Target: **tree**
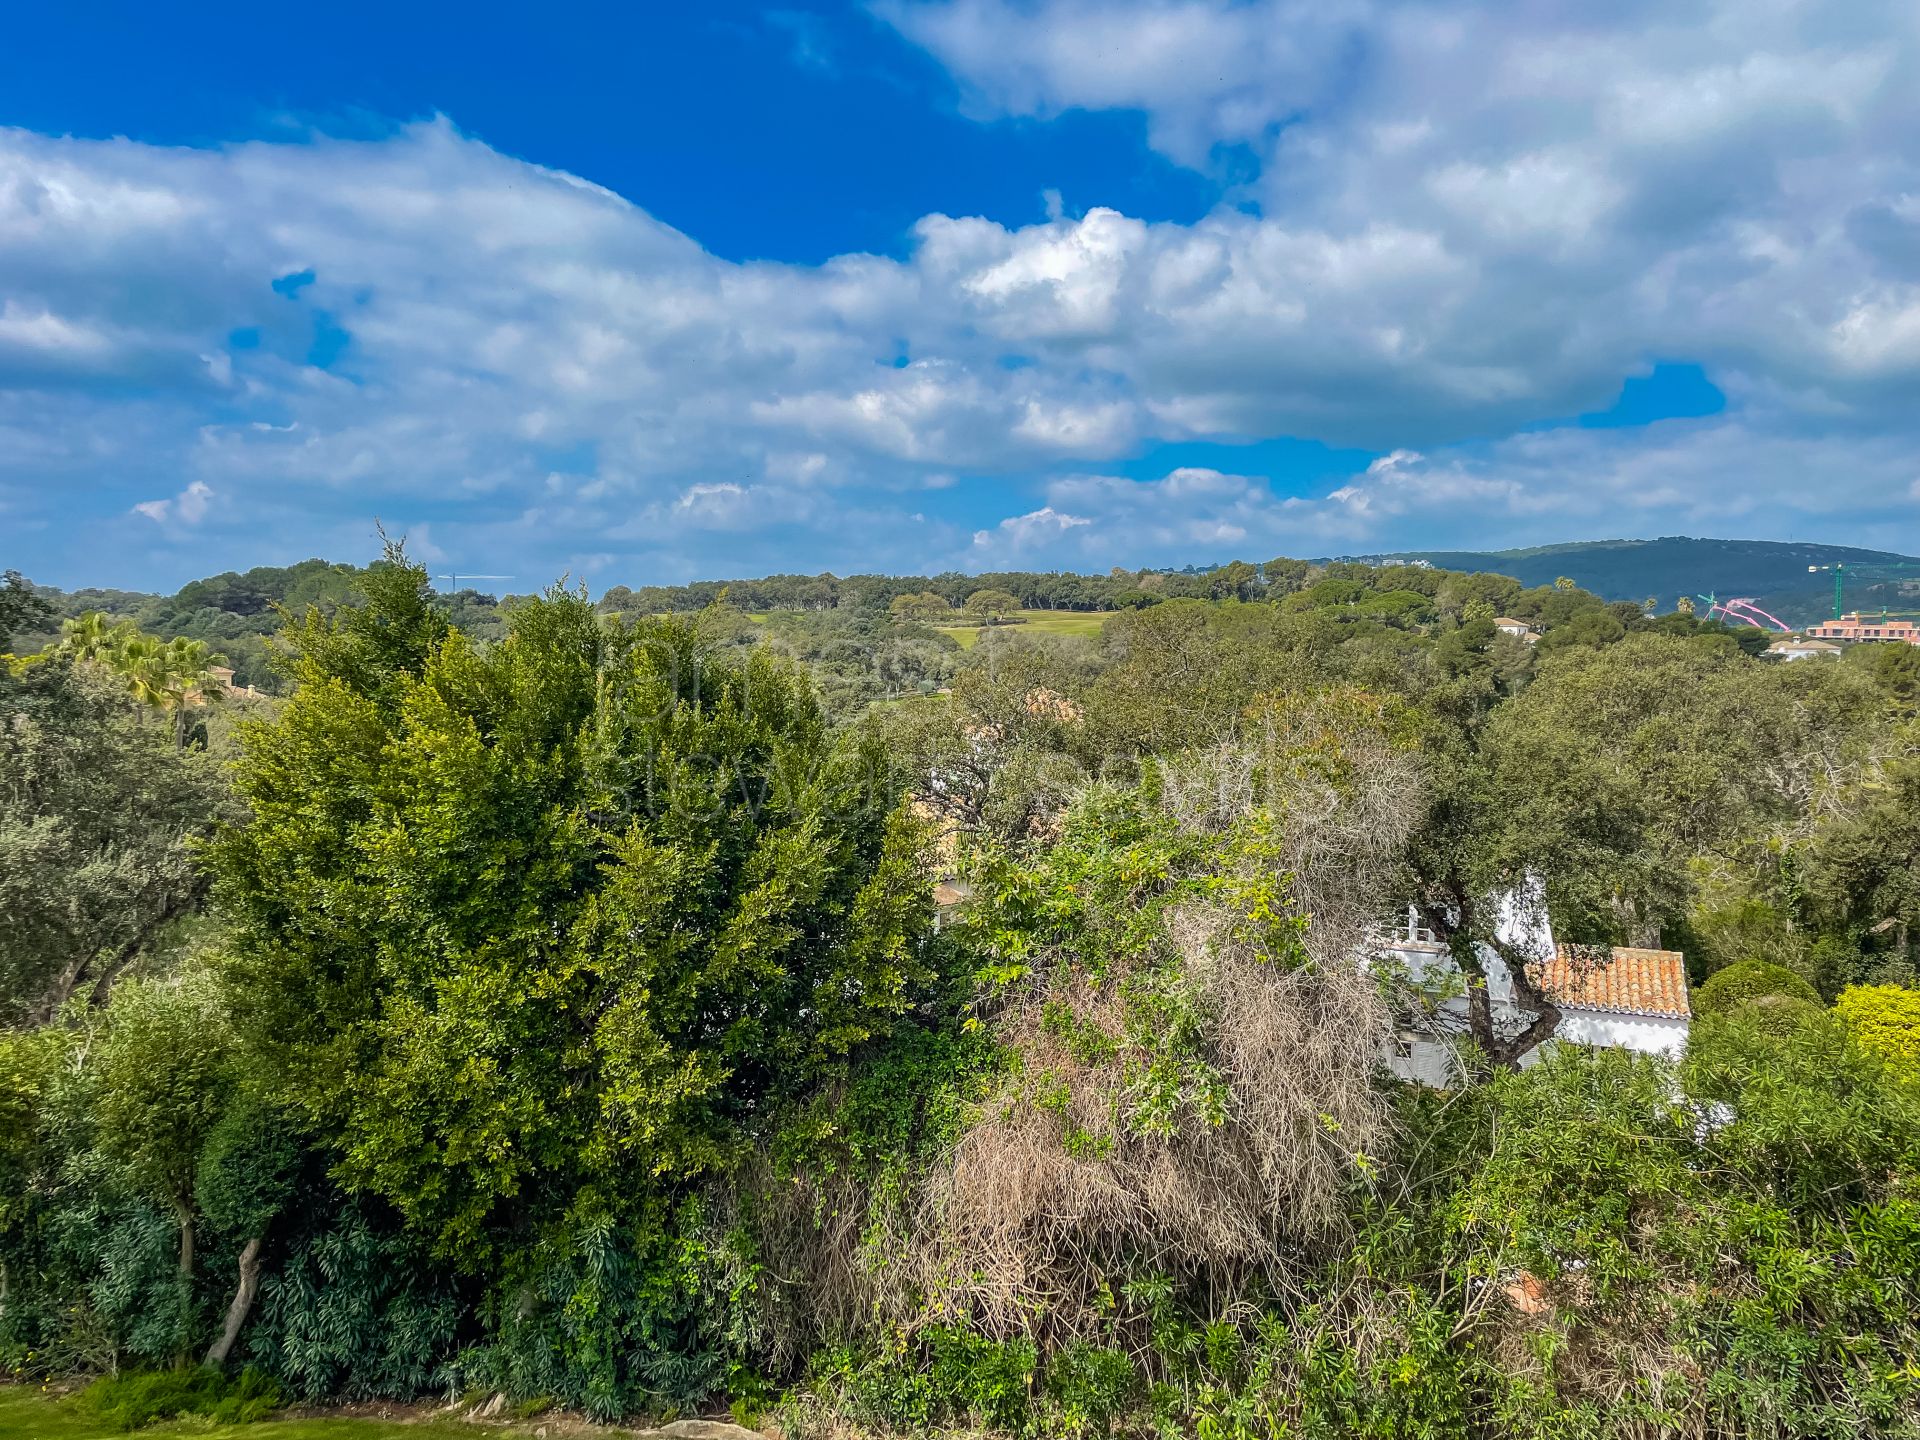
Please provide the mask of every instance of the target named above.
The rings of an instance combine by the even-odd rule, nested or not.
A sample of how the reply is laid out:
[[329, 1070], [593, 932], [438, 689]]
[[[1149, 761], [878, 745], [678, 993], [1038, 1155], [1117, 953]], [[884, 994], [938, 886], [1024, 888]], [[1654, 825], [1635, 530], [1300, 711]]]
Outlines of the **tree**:
[[1004, 589], [981, 589], [975, 591], [966, 598], [965, 608], [971, 615], [995, 620], [1020, 608], [1019, 598]]
[[123, 1169], [134, 1187], [170, 1210], [179, 1226], [178, 1274], [185, 1306], [194, 1276], [196, 1236], [195, 1182], [203, 1147], [230, 1092], [232, 1048], [224, 1002], [208, 976], [200, 972], [174, 980], [133, 980], [116, 992], [95, 1057], [98, 1089], [94, 1110], [100, 1149]]
[[1863, 767], [1854, 775], [1843, 804], [1832, 807], [1806, 847], [1803, 881], [1807, 900], [1814, 913], [1833, 928], [1852, 933], [1862, 944], [1910, 966], [1920, 943], [1920, 761], [1900, 757], [1880, 766]]
[[779, 1098], [820, 1084], [912, 1007], [925, 978], [931, 894], [884, 755], [870, 732], [830, 733], [803, 672], [767, 650], [719, 650], [685, 620], [607, 626], [581, 594], [557, 590], [514, 611], [506, 639], [482, 652], [419, 609], [422, 575], [400, 558], [368, 581], [364, 604], [292, 632], [297, 691], [277, 718], [251, 726], [237, 776], [254, 818], [220, 837], [213, 858], [234, 927], [234, 980], [257, 1052], [281, 1057], [283, 1092], [337, 1158], [336, 1173], [352, 1188], [384, 1197], [445, 1252], [477, 1265], [501, 1236], [613, 1203], [640, 1209], [744, 1158], [753, 1130]]
[[15, 634], [49, 618], [52, 614], [52, 607], [18, 571], [8, 569], [0, 579], [0, 655], [10, 651]]
[[115, 620], [98, 610], [65, 620], [54, 654], [80, 663], [97, 664], [120, 676], [137, 706], [167, 715], [176, 749], [185, 749], [189, 735], [188, 708], [221, 698], [225, 688], [212, 671], [227, 661], [203, 640], [177, 636], [168, 641], [142, 632], [128, 622]]
[[[1409, 853], [1409, 897], [1468, 977], [1472, 1035], [1493, 1064], [1510, 1065], [1556, 1030], [1560, 1012], [1526, 972], [1527, 952], [1511, 938], [1551, 918], [1557, 937], [1596, 946], [1593, 963], [1606, 963], [1610, 945], [1658, 943], [1662, 929], [1685, 916], [1693, 888], [1689, 865], [1696, 856], [1802, 826], [1821, 771], [1844, 751], [1850, 716], [1837, 666], [1819, 675], [1789, 675], [1816, 667], [1767, 667], [1720, 640], [1644, 635], [1600, 649], [1574, 648], [1543, 658], [1536, 680], [1512, 700], [1490, 708], [1488, 690], [1444, 689], [1423, 703], [1423, 744], [1433, 782], [1431, 810]], [[1524, 1021], [1502, 1034], [1482, 984], [1489, 952], [1511, 973]]]
[[282, 1116], [253, 1089], [241, 1087], [207, 1135], [195, 1168], [195, 1198], [209, 1225], [240, 1240], [237, 1283], [220, 1332], [205, 1355], [205, 1363], [216, 1368], [225, 1364], [251, 1311], [261, 1280], [262, 1251], [269, 1228], [292, 1198], [301, 1158], [299, 1144]]
[[129, 622], [115, 620], [104, 611], [94, 610], [62, 622], [61, 638], [54, 647], [55, 653], [77, 661], [99, 663], [114, 669], [121, 646], [138, 632]]
[[1235, 560], [1215, 570], [1208, 576], [1208, 586], [1211, 596], [1216, 599], [1250, 600], [1257, 595], [1261, 586], [1261, 572], [1248, 562]]
[[951, 608], [946, 599], [937, 593], [930, 591], [898, 595], [890, 603], [889, 609], [896, 619], [932, 624], [936, 624], [950, 617]]
[[193, 863], [192, 846], [223, 815], [230, 795], [219, 767], [206, 755], [179, 751], [152, 728], [136, 724], [118, 681], [93, 667], [60, 662], [35, 666], [16, 679], [0, 671], [0, 915], [0, 1024], [45, 1022], [77, 994], [103, 1003], [115, 980], [175, 922], [199, 910], [207, 884]]

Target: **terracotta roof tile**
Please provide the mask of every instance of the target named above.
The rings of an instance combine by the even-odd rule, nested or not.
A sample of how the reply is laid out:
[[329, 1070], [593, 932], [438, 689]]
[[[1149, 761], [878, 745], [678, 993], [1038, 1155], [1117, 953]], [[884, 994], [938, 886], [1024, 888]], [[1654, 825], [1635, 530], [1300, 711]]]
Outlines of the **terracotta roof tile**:
[[1536, 981], [1557, 1003], [1568, 1007], [1647, 1015], [1687, 1018], [1691, 1014], [1684, 958], [1680, 952], [1624, 947], [1605, 947], [1559, 944], [1553, 962], [1532, 968]]
[[972, 886], [966, 882], [942, 881], [934, 885], [933, 896], [936, 907], [943, 909], [954, 907], [972, 897]]

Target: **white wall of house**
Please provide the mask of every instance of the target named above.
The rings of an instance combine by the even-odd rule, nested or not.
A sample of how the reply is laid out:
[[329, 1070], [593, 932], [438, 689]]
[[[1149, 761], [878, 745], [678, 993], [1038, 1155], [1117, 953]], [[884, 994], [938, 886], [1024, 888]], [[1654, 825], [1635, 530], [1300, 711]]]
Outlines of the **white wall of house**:
[[[1615, 1047], [1678, 1058], [1685, 1050], [1690, 1022], [1684, 1017], [1650, 1016], [1564, 1005], [1556, 1036], [1521, 1059], [1523, 1069], [1537, 1063], [1554, 1043]], [[1466, 1033], [1469, 1023], [1465, 998], [1451, 998], [1436, 1006], [1435, 1035], [1403, 1029], [1387, 1044], [1382, 1057], [1389, 1070], [1399, 1078], [1442, 1088], [1458, 1081], [1456, 1045], [1444, 1036]], [[1460, 985], [1457, 968], [1444, 945], [1426, 939], [1417, 922], [1410, 917], [1404, 929], [1375, 943], [1375, 957], [1403, 965], [1412, 981], [1440, 988], [1443, 984]], [[1512, 896], [1502, 905], [1497, 928], [1503, 943], [1537, 960], [1551, 960], [1556, 948], [1544, 907], [1536, 894], [1531, 904]], [[1510, 971], [1491, 947], [1481, 945], [1479, 952], [1496, 1018], [1518, 1022]]]
[[1683, 1017], [1655, 1016], [1565, 1007], [1555, 1038], [1568, 1043], [1624, 1048], [1677, 1058], [1685, 1052], [1690, 1023]]

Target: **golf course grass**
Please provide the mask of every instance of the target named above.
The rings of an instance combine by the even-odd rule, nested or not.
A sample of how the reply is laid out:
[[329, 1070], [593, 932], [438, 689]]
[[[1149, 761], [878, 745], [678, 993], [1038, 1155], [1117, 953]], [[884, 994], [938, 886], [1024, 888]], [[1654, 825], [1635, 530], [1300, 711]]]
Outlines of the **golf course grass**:
[[[1096, 637], [1112, 612], [1067, 611], [1059, 610], [1022, 610], [1014, 613], [1023, 623], [1014, 628], [1016, 633]], [[939, 631], [956, 639], [962, 648], [973, 648], [986, 626], [935, 626]]]
[[[453, 1421], [409, 1420], [329, 1416], [264, 1420], [242, 1425], [213, 1425], [203, 1418], [192, 1417], [151, 1425], [132, 1433], [155, 1440], [171, 1440], [191, 1436], [198, 1440], [456, 1440], [504, 1440], [533, 1435], [537, 1422], [509, 1427]], [[125, 1433], [88, 1414], [76, 1397], [44, 1393], [34, 1386], [0, 1385], [0, 1440], [105, 1440]], [[619, 1432], [599, 1432], [612, 1440]]]

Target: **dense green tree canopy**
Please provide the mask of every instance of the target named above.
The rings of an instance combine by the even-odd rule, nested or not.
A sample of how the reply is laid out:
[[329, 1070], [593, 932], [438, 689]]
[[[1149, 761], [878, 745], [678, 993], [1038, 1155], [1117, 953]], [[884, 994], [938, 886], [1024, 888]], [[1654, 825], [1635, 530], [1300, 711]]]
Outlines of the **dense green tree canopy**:
[[116, 976], [172, 924], [196, 912], [206, 889], [205, 877], [194, 864], [191, 844], [229, 809], [217, 760], [175, 747], [165, 726], [142, 723], [119, 682], [91, 665], [60, 663], [29, 666], [17, 677], [0, 668], [0, 855], [0, 1024], [47, 1019], [76, 994], [102, 998]]
[[727, 1166], [771, 1099], [815, 1084], [910, 1007], [927, 972], [919, 950], [930, 911], [912, 830], [899, 814], [884, 759], [862, 733], [831, 734], [800, 670], [765, 651], [722, 653], [680, 620], [607, 625], [579, 595], [555, 591], [515, 612], [506, 638], [484, 652], [435, 617], [420, 574], [399, 559], [368, 586], [368, 604], [330, 619], [314, 614], [293, 637], [299, 689], [278, 718], [252, 726], [238, 781], [254, 818], [221, 839], [216, 862], [233, 919], [239, 1001], [259, 1046], [283, 1055], [292, 1094], [341, 1153], [341, 1173], [467, 1255], [494, 1229], [611, 1201]]

